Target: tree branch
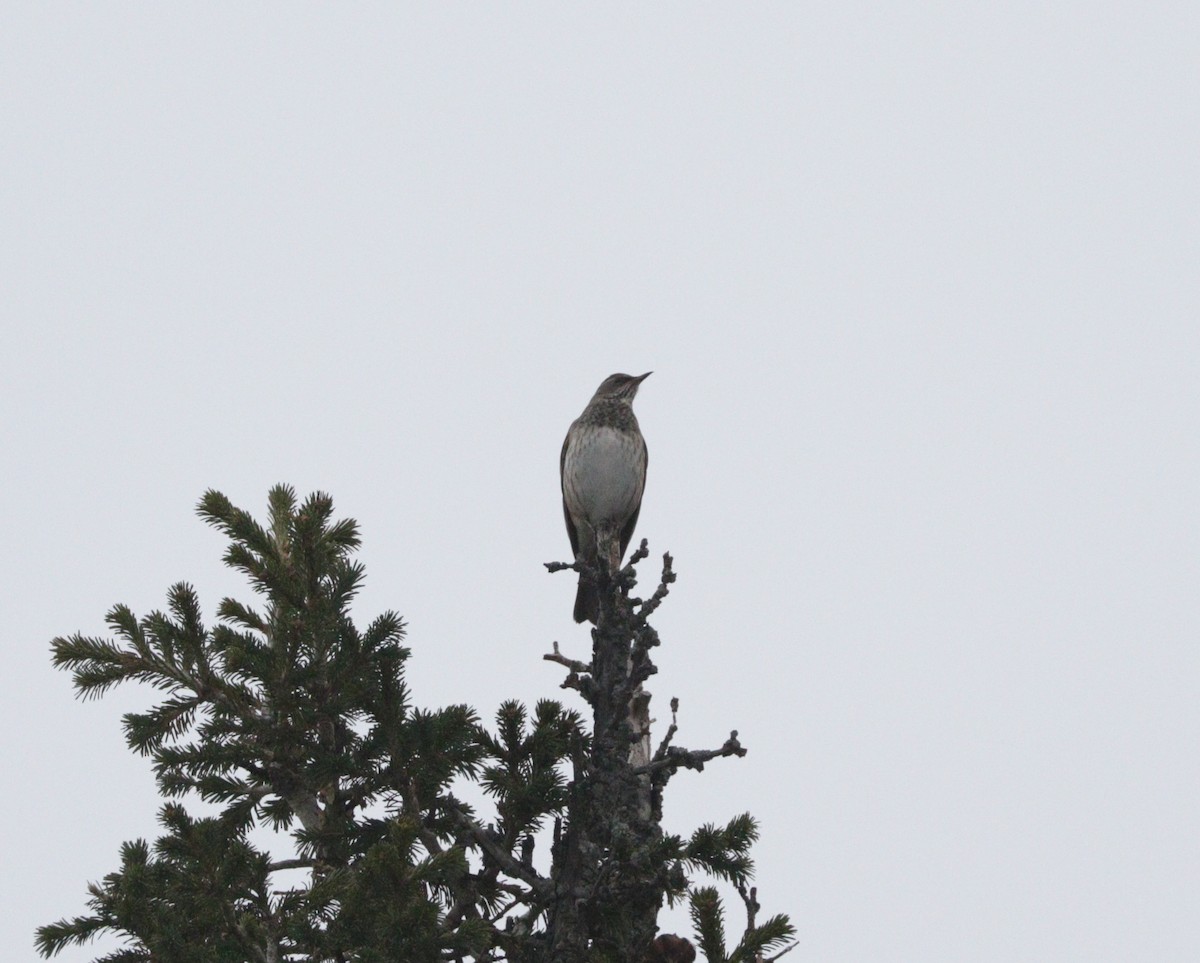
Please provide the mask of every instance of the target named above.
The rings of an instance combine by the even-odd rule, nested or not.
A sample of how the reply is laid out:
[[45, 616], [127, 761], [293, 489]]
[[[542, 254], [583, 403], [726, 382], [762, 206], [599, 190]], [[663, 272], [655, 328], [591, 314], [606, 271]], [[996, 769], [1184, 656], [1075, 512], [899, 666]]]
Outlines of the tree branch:
[[[676, 581], [676, 575], [673, 570], [673, 558], [668, 552], [663, 554], [663, 566], [660, 582], [652, 596], [640, 604], [638, 615], [643, 621], [647, 618], [658, 608], [669, 593], [669, 585]], [[644, 539], [639, 552], [646, 548], [647, 543]], [[646, 550], [641, 557], [645, 557], [649, 554]]]
[[670, 704], [672, 718], [671, 723], [662, 740], [654, 756], [655, 761], [666, 757], [668, 748], [674, 736], [678, 730], [677, 718], [677, 714], [679, 707], [679, 701], [678, 697], [672, 697]]
[[687, 768], [702, 771], [706, 762], [718, 757], [733, 756], [743, 757], [748, 751], [739, 743], [735, 729], [720, 749], [712, 750], [688, 750], [672, 746], [667, 747], [662, 757], [657, 756], [648, 764], [634, 769], [635, 774], [654, 774], [668, 769], [671, 773], [681, 768]]
[[533, 868], [522, 864], [498, 842], [495, 836], [456, 806], [451, 809], [460, 825], [471, 838], [505, 873], [528, 884], [539, 897], [547, 896], [553, 890], [553, 884], [539, 875]]
[[271, 862], [268, 866], [268, 872], [272, 872], [295, 869], [304, 869], [316, 867], [317, 863], [314, 859], [296, 858]]
[[555, 662], [566, 667], [575, 673], [588, 674], [592, 673], [592, 666], [590, 662], [586, 663], [563, 656], [560, 652], [558, 642], [554, 640], [552, 653], [543, 655], [543, 660]]

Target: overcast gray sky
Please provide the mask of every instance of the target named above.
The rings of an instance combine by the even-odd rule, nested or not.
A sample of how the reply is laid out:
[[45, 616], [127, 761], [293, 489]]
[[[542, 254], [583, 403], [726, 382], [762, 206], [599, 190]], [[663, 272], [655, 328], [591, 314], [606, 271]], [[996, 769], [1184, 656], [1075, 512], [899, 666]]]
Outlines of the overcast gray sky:
[[467, 701], [488, 717], [506, 697], [559, 696], [560, 669], [540, 659], [553, 640], [582, 655], [588, 635], [571, 621], [572, 581], [540, 565], [567, 556], [556, 467], [563, 432], [607, 373], [653, 371], [636, 404], [651, 457], [639, 535], [675, 555], [679, 581], [661, 615], [656, 707], [679, 695], [682, 744], [710, 748], [736, 727], [750, 755], [678, 777], [667, 800], [667, 827], [681, 831], [749, 809], [762, 820], [758, 886], [766, 910], [792, 913], [802, 961], [1187, 961], [1200, 959], [1200, 553], [1198, 549], [1200, 10], [1194, 3], [842, 3], [432, 5], [8, 3], [0, 13], [2, 376], [4, 763], [0, 941], [6, 959], [30, 955], [34, 926], [82, 911], [86, 883], [114, 869], [122, 840], [155, 834], [158, 803], [147, 764], [123, 749], [118, 717], [147, 698], [135, 692], [81, 704], [47, 659], [53, 635], [104, 631], [103, 613], [118, 600], [144, 614], [181, 578], [197, 584], [210, 615], [222, 594], [246, 592], [218, 563], [224, 544], [192, 514], [207, 486], [260, 513], [272, 483], [327, 490], [363, 526], [369, 585], [357, 608], [361, 621], [394, 606], [410, 620], [414, 695], [427, 706]]

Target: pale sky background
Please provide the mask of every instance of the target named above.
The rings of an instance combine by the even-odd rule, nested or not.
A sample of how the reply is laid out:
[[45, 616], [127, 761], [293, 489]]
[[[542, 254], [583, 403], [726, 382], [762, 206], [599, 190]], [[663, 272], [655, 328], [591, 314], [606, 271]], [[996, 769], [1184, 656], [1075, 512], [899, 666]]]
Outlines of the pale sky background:
[[562, 434], [607, 373], [653, 371], [636, 404], [651, 456], [639, 534], [675, 556], [680, 580], [660, 615], [656, 715], [679, 695], [682, 745], [712, 748], [736, 727], [750, 755], [678, 777], [667, 799], [667, 828], [682, 831], [750, 809], [762, 820], [758, 883], [765, 912], [791, 912], [801, 942], [788, 963], [1200, 960], [1200, 456], [1200, 59], [1196, 3], [838, 3], [777, 4], [5, 4], [0, 14], [0, 275], [4, 693], [0, 947], [6, 960], [31, 957], [33, 927], [83, 910], [86, 883], [116, 868], [121, 841], [156, 834], [157, 798], [147, 763], [124, 749], [118, 718], [147, 701], [138, 691], [81, 704], [48, 659], [52, 636], [104, 630], [103, 615], [117, 601], [144, 615], [181, 578], [196, 583], [210, 617], [222, 594], [247, 592], [218, 562], [225, 543], [192, 514], [210, 485], [261, 515], [272, 483], [327, 490], [363, 527], [369, 584], [356, 610], [361, 623], [393, 606], [409, 620], [414, 697], [429, 707], [465, 700], [488, 718], [505, 698], [563, 697], [560, 669], [540, 659], [554, 640], [583, 655], [588, 635], [571, 621], [571, 576], [545, 574], [541, 562], [568, 557], [556, 476]]

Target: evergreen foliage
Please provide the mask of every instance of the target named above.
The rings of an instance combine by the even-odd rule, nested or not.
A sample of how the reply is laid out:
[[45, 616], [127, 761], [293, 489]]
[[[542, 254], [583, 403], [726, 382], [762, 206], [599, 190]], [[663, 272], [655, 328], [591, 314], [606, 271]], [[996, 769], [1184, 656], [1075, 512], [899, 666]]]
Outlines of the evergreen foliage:
[[[113, 638], [57, 637], [52, 643], [54, 665], [71, 671], [78, 694], [96, 698], [123, 681], [147, 682], [162, 694], [152, 708], [123, 718], [128, 747], [151, 758], [163, 805], [159, 839], [124, 844], [119, 869], [89, 887], [88, 914], [40, 927], [35, 946], [46, 958], [106, 931], [122, 936], [125, 946], [95, 963], [240, 963], [492, 960], [652, 959], [653, 918], [662, 899], [690, 898], [699, 943], [713, 963], [749, 959], [785, 944], [793, 931], [784, 916], [755, 927], [752, 909], [740, 945], [726, 953], [721, 903], [714, 889], [690, 887], [697, 869], [728, 882], [746, 897], [756, 825], [748, 814], [684, 838], [660, 832], [661, 791], [672, 772], [720, 755], [744, 754], [734, 735], [723, 749], [698, 754], [668, 746], [672, 730], [651, 762], [629, 763], [632, 736], [625, 718], [600, 722], [596, 691], [606, 660], [598, 640], [593, 663], [575, 663], [569, 680], [594, 708], [592, 723], [555, 701], [502, 703], [489, 730], [468, 706], [416, 709], [404, 680], [405, 624], [388, 611], [360, 631], [349, 612], [365, 573], [354, 555], [360, 543], [356, 522], [334, 519], [332, 500], [320, 492], [299, 503], [292, 488], [271, 490], [265, 527], [214, 490], [202, 497], [197, 513], [230, 540], [223, 561], [248, 577], [259, 607], [224, 598], [213, 626], [205, 626], [195, 590], [182, 582], [168, 591], [166, 609], [139, 618], [120, 604], [107, 615]], [[633, 675], [616, 684], [625, 700], [653, 669], [645, 651], [658, 640], [644, 620], [667, 592], [669, 558], [659, 590], [647, 604], [629, 598], [633, 565], [603, 585], [606, 611], [595, 637], [609, 631]], [[605, 786], [649, 792], [625, 822], [605, 811]], [[275, 861], [257, 842], [264, 828], [291, 833], [292, 857]], [[477, 783], [492, 806], [487, 821], [451, 791], [456, 783]], [[534, 844], [553, 830], [550, 874], [534, 869]], [[178, 800], [189, 795], [213, 804], [216, 814], [193, 818]], [[634, 893], [650, 924], [630, 919], [628, 903]]]

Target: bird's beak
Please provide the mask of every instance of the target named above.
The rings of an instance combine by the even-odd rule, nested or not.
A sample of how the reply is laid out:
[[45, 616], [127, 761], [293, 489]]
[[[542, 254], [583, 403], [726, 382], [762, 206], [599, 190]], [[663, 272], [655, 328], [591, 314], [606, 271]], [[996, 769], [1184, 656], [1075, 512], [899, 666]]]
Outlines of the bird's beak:
[[638, 384], [642, 382], [654, 372], [651, 371], [639, 376], [635, 379]]

